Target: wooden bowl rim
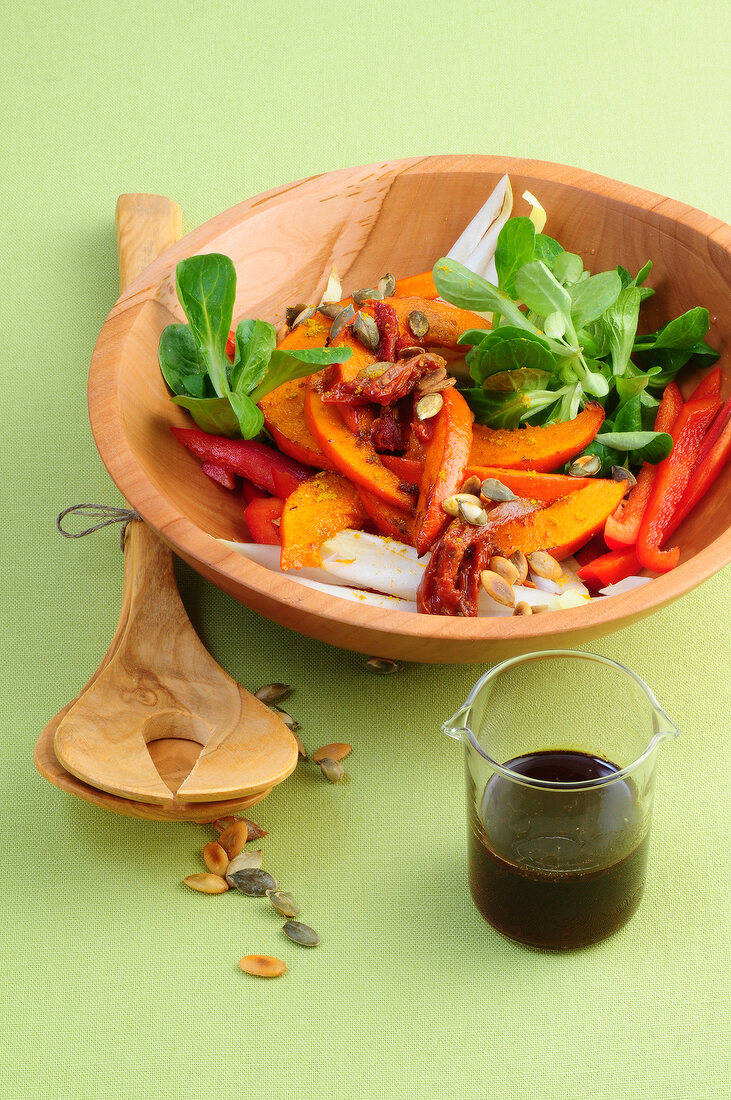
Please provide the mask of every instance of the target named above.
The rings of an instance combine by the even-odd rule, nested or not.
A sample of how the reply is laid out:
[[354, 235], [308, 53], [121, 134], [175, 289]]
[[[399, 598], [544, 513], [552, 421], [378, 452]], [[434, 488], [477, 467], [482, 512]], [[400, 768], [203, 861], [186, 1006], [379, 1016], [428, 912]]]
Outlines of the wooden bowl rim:
[[384, 633], [384, 615], [389, 617], [389, 633], [403, 637], [450, 641], [492, 642], [540, 639], [605, 627], [620, 628], [624, 621], [657, 610], [709, 578], [731, 561], [731, 527], [687, 562], [638, 589], [581, 607], [562, 611], [558, 623], [554, 615], [506, 618], [455, 618], [423, 615], [357, 603], [313, 590], [248, 560], [202, 530], [163, 497], [138, 463], [124, 432], [116, 366], [122, 357], [125, 343], [148, 300], [156, 298], [164, 281], [173, 279], [177, 261], [204, 249], [207, 243], [263, 208], [286, 202], [288, 193], [296, 188], [299, 199], [324, 178], [334, 185], [364, 173], [399, 174], [413, 170], [430, 173], [444, 171], [529, 175], [625, 203], [700, 232], [731, 255], [731, 227], [716, 218], [679, 201], [581, 169], [546, 161], [489, 155], [448, 155], [407, 158], [323, 173], [277, 187], [235, 205], [193, 230], [151, 264], [117, 300], [100, 331], [91, 360], [88, 397], [91, 427], [99, 453], [111, 477], [138, 513], [184, 558], [267, 599], [282, 603], [323, 620]]

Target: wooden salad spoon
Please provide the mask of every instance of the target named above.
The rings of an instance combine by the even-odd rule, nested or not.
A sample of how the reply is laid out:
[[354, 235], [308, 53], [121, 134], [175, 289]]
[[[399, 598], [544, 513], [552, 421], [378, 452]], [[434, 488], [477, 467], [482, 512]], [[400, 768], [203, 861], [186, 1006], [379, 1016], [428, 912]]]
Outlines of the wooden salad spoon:
[[[56, 785], [98, 805], [131, 816], [175, 820], [210, 820], [257, 802], [295, 769], [298, 753], [295, 740], [279, 716], [230, 677], [207, 652], [188, 619], [175, 582], [172, 552], [146, 524], [136, 518], [127, 525], [124, 538], [124, 581], [119, 623], [106, 655], [83, 691], [46, 725], [35, 748], [35, 763], [42, 775]], [[159, 254], [179, 239], [183, 223], [179, 206], [165, 197], [139, 194], [119, 196], [116, 216], [120, 285], [124, 290]]]

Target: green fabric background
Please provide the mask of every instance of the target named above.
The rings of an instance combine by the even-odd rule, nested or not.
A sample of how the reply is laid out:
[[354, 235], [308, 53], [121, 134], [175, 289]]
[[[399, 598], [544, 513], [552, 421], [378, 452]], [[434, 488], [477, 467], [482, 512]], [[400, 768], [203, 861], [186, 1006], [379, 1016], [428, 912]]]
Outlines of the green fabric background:
[[[32, 766], [32, 747], [42, 726], [92, 675], [113, 633], [119, 605], [122, 563], [114, 531], [72, 543], [55, 534], [54, 517], [66, 504], [120, 500], [96, 453], [86, 419], [86, 372], [95, 337], [117, 293], [113, 211], [120, 191], [159, 191], [180, 201], [188, 229], [248, 196], [309, 174], [392, 157], [443, 152], [506, 153], [579, 165], [675, 197], [731, 221], [728, 185], [731, 29], [726, 4], [715, 2], [488, 2], [252, 3], [69, 0], [45, 6], [6, 5], [2, 18], [3, 208], [2, 214], [3, 542], [2, 654], [3, 976], [0, 1072], [8, 1097], [39, 1098], [396, 1098], [531, 1100], [717, 1099], [727, 1094], [729, 834], [729, 570], [645, 622], [595, 644], [597, 651], [627, 663], [648, 681], [684, 735], [661, 758], [649, 886], [637, 917], [612, 940], [566, 957], [525, 951], [494, 934], [473, 911], [466, 887], [461, 753], [439, 730], [481, 670], [474, 667], [411, 667], [391, 679], [370, 676], [361, 658], [269, 625], [182, 567], [179, 584], [194, 623], [213, 655], [246, 687], [277, 679], [297, 686], [290, 705], [309, 747], [341, 737], [354, 745], [347, 786], [329, 787], [306, 765], [254, 813], [266, 826], [265, 863], [298, 898], [324, 944], [310, 953], [287, 943], [268, 905], [238, 896], [202, 897], [183, 888], [210, 829], [129, 821], [98, 811], [43, 783]], [[257, 950], [282, 955], [290, 969], [277, 983], [256, 982], [237, 971], [238, 957]]]

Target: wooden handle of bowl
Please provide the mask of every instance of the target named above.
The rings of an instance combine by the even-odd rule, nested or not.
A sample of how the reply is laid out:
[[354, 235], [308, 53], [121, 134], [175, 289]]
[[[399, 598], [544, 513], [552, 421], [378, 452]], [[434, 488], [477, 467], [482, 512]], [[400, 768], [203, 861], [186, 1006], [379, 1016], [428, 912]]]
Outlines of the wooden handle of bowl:
[[162, 195], [136, 193], [119, 195], [116, 210], [116, 228], [120, 290], [124, 290], [140, 273], [164, 251], [182, 237], [182, 210], [178, 204]]

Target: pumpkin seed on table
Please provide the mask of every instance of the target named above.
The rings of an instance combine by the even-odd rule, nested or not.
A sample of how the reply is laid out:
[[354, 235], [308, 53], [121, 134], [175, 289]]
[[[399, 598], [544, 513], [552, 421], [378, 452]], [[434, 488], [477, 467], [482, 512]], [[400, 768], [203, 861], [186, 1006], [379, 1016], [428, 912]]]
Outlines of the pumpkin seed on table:
[[488, 500], [496, 502], [505, 502], [519, 499], [514, 492], [497, 479], [492, 478], [488, 478], [481, 483], [480, 490], [481, 496]]
[[283, 927], [284, 934], [293, 942], [306, 947], [314, 947], [320, 944], [321, 938], [312, 928], [300, 922], [292, 920], [288, 920]]
[[256, 955], [248, 955], [239, 960], [239, 968], [244, 972], [253, 976], [265, 978], [275, 978], [280, 976], [286, 972], [286, 963], [282, 960], [272, 956]]
[[558, 561], [545, 551], [536, 551], [527, 556], [528, 564], [530, 568], [537, 576], [554, 581], [558, 581], [563, 574], [563, 569]]
[[336, 761], [344, 760], [352, 751], [352, 746], [346, 743], [332, 743], [319, 748], [313, 753], [312, 758], [313, 762], [318, 763], [324, 758], [330, 758]]
[[300, 728], [300, 724], [287, 712], [282, 708], [272, 704], [271, 709], [280, 715], [281, 718], [287, 728], [294, 732]]
[[365, 667], [368, 671], [383, 675], [389, 675], [400, 671], [404, 669], [404, 665], [393, 660], [379, 657], [369, 657], [365, 663]]
[[601, 459], [596, 455], [591, 454], [580, 456], [572, 462], [568, 470], [569, 476], [576, 477], [582, 477], [593, 476], [601, 471]]
[[243, 820], [238, 820], [222, 832], [219, 837], [218, 843], [223, 848], [229, 859], [232, 859], [240, 853], [249, 838], [249, 832], [247, 822]]
[[290, 685], [279, 683], [272, 683], [261, 686], [258, 690], [254, 692], [255, 697], [267, 705], [275, 703], [293, 690]]
[[240, 871], [260, 869], [262, 865], [262, 850], [244, 850], [240, 854], [230, 861], [224, 877], [229, 884], [229, 886], [236, 887], [236, 883], [232, 880], [232, 876]]
[[490, 570], [483, 570], [480, 575], [480, 579], [482, 586], [489, 596], [497, 602], [505, 606], [511, 607], [515, 607], [515, 595], [512, 586], [500, 575]]
[[328, 781], [334, 784], [340, 782], [344, 777], [345, 772], [339, 761], [329, 757], [322, 757], [318, 762], [323, 774]]
[[274, 890], [267, 890], [266, 895], [276, 912], [287, 918], [292, 918], [298, 916], [300, 912], [300, 908], [296, 901], [291, 894], [282, 891]]
[[418, 400], [415, 408], [415, 412], [418, 419], [422, 421], [429, 419], [437, 415], [443, 406], [444, 400], [439, 392], [427, 394]]
[[219, 842], [215, 841], [211, 841], [203, 847], [203, 857], [205, 864], [209, 871], [218, 876], [224, 877], [229, 863], [229, 858], [226, 852]]
[[425, 314], [419, 310], [414, 310], [408, 315], [407, 322], [408, 329], [416, 339], [422, 339], [429, 332], [429, 323]]
[[276, 890], [278, 884], [275, 878], [269, 873], [258, 868], [245, 868], [230, 874], [231, 883], [234, 887], [245, 895], [253, 897], [264, 897], [268, 890]]
[[183, 883], [195, 891], [207, 894], [219, 894], [228, 891], [229, 886], [225, 879], [218, 875], [209, 873], [198, 873], [187, 876], [183, 879]]

